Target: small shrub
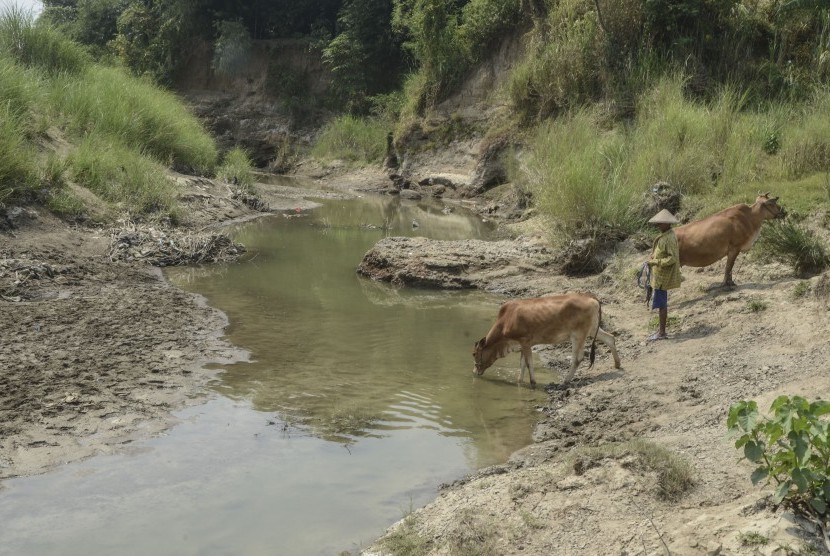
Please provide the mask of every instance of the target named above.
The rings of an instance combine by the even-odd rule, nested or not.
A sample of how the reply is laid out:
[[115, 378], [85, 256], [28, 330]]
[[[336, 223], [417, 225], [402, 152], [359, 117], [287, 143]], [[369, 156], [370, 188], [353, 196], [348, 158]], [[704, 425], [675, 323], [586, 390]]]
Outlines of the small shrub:
[[728, 431], [738, 437], [734, 448], [742, 449], [744, 458], [757, 465], [751, 476], [753, 485], [763, 481], [776, 487], [773, 499], [775, 505], [784, 503], [801, 513], [825, 519], [830, 500], [830, 422], [827, 417], [830, 412], [830, 402], [819, 400], [810, 403], [803, 397], [779, 396], [770, 406], [771, 416], [760, 416], [756, 401], [741, 401], [731, 406], [727, 421]]
[[760, 239], [766, 257], [784, 261], [792, 266], [796, 273], [803, 275], [817, 274], [830, 266], [830, 253], [823, 241], [802, 225], [795, 222], [790, 218], [782, 222], [776, 222], [768, 224], [762, 227]]
[[744, 533], [739, 533], [738, 538], [742, 546], [766, 546], [769, 542], [769, 538], [759, 533], [755, 532], [746, 532]]
[[218, 167], [216, 172], [217, 178], [226, 182], [236, 185], [244, 192], [250, 194], [254, 194], [254, 178], [252, 170], [252, 164], [246, 152], [242, 148], [236, 147], [226, 153], [222, 164]]
[[747, 301], [747, 307], [749, 311], [755, 313], [763, 311], [768, 308], [768, 304], [766, 301], [758, 299], [751, 299]]
[[[673, 315], [667, 315], [667, 327], [671, 327], [673, 328], [678, 326], [682, 323], [682, 319], [680, 317]], [[654, 315], [649, 321], [647, 325], [649, 330], [655, 329], [659, 323], [659, 315]]]
[[794, 287], [792, 293], [793, 298], [799, 299], [805, 296], [810, 290], [810, 285], [808, 281], [799, 281]]

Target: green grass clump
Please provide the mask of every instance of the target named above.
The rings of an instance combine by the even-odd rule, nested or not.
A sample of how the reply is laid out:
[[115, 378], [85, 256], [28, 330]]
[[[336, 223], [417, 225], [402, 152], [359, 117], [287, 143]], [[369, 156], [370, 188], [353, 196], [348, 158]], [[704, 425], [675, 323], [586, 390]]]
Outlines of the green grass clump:
[[131, 77], [118, 68], [94, 66], [80, 79], [70, 77], [53, 81], [50, 101], [66, 120], [67, 127], [78, 135], [93, 132], [104, 134], [127, 146], [145, 150], [166, 163], [183, 166], [196, 172], [211, 173], [216, 162], [217, 152], [213, 141], [198, 121], [174, 95], [144, 80]]
[[251, 161], [244, 149], [236, 147], [225, 153], [223, 162], [217, 169], [216, 174], [217, 178], [226, 182], [234, 184], [247, 193], [254, 193], [254, 178]]
[[738, 538], [742, 546], [766, 546], [769, 542], [769, 538], [757, 532], [747, 532], [743, 533], [739, 533]]
[[17, 198], [23, 197], [31, 193], [37, 185], [37, 162], [33, 147], [25, 140], [26, 132], [24, 126], [18, 114], [13, 111], [8, 104], [4, 105], [0, 104], [0, 203]]
[[761, 250], [767, 257], [785, 262], [791, 265], [798, 275], [811, 275], [820, 273], [830, 266], [830, 251], [825, 243], [807, 228], [791, 219], [779, 222], [770, 223], [762, 227], [760, 238]]
[[636, 458], [635, 468], [645, 471], [656, 473], [656, 490], [659, 497], [665, 500], [675, 502], [694, 486], [694, 471], [691, 465], [684, 459], [673, 452], [651, 441], [639, 439], [626, 442], [608, 444], [579, 450], [574, 456], [574, 460], [581, 459], [584, 467], [585, 460], [591, 460], [596, 461], [607, 458], [619, 459], [625, 456], [632, 455]]
[[30, 14], [17, 7], [12, 7], [0, 12], [0, 52], [6, 53], [25, 66], [40, 68], [51, 73], [66, 73], [77, 74], [84, 70], [92, 62], [83, 47], [71, 41], [54, 28], [41, 24], [37, 24]]
[[610, 229], [627, 233], [635, 231], [640, 224], [636, 210], [642, 187], [624, 179], [621, 170], [628, 153], [623, 133], [603, 130], [594, 115], [588, 111], [578, 111], [541, 127], [533, 141], [533, 152], [527, 162], [523, 180], [533, 192], [541, 212], [550, 219], [555, 233], [563, 234], [567, 237], [583, 237], [594, 234], [597, 230]]
[[747, 301], [747, 307], [750, 312], [757, 313], [766, 310], [768, 307], [768, 303], [761, 299], [751, 299]]
[[386, 151], [386, 137], [391, 128], [384, 122], [375, 118], [358, 118], [350, 115], [346, 115], [337, 118], [325, 127], [312, 150], [312, 155], [318, 158], [330, 160], [339, 159], [353, 163], [373, 163], [382, 161]]
[[135, 213], [149, 213], [156, 212], [174, 216], [176, 211], [176, 192], [175, 185], [166, 175], [164, 166], [155, 160], [133, 149], [94, 136], [82, 142], [71, 154], [68, 160], [71, 174], [74, 180], [94, 192], [105, 200], [122, 204], [125, 210]]
[[811, 101], [804, 106], [799, 117], [793, 119], [790, 124], [783, 131], [781, 155], [786, 175], [791, 178], [800, 178], [818, 172], [825, 172], [830, 171], [830, 93], [822, 89], [818, 89]]
[[384, 550], [391, 554], [398, 556], [422, 556], [428, 554], [431, 542], [418, 533], [415, 515], [410, 512], [395, 529], [381, 540], [380, 545]]

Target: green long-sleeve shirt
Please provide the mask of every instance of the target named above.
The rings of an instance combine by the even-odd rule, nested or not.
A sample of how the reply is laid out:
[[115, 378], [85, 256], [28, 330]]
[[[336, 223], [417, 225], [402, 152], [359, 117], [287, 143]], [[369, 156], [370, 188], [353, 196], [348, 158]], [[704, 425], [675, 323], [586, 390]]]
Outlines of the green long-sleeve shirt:
[[656, 238], [653, 246], [652, 257], [649, 263], [652, 268], [651, 284], [653, 288], [658, 289], [666, 290], [678, 288], [681, 283], [681, 278], [679, 258], [679, 249], [676, 234], [670, 229]]

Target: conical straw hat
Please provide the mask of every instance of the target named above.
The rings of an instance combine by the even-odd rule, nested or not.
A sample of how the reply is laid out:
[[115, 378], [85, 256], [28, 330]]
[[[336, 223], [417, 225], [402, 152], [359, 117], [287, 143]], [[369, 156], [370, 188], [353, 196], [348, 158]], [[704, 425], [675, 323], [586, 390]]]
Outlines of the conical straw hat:
[[649, 223], [656, 224], [675, 224], [679, 222], [677, 218], [669, 211], [667, 209], [663, 209], [648, 221]]

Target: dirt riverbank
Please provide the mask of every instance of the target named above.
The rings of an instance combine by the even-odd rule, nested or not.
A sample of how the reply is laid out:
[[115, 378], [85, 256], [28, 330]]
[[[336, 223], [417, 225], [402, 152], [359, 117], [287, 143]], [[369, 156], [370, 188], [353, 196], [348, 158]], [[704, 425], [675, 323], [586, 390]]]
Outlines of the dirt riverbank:
[[[196, 261], [219, 250], [232, 257], [235, 248], [220, 232], [223, 225], [266, 215], [235, 196], [227, 185], [201, 178], [175, 176], [181, 187], [179, 197], [186, 220], [174, 229], [164, 223], [94, 222], [110, 209], [89, 195], [91, 219], [83, 223], [66, 223], [37, 207], [10, 207], [0, 220], [0, 409], [0, 479], [43, 472], [58, 465], [97, 454], [123, 449], [135, 440], [156, 434], [171, 424], [171, 411], [209, 396], [208, 384], [215, 374], [204, 365], [242, 359], [247, 355], [222, 340], [226, 317], [205, 304], [202, 299], [171, 286], [150, 262], [189, 257], [194, 249], [204, 248], [204, 253], [190, 259]], [[347, 192], [314, 192], [276, 185], [260, 185], [261, 196], [273, 213], [304, 211], [319, 205], [311, 198], [351, 195]]]

